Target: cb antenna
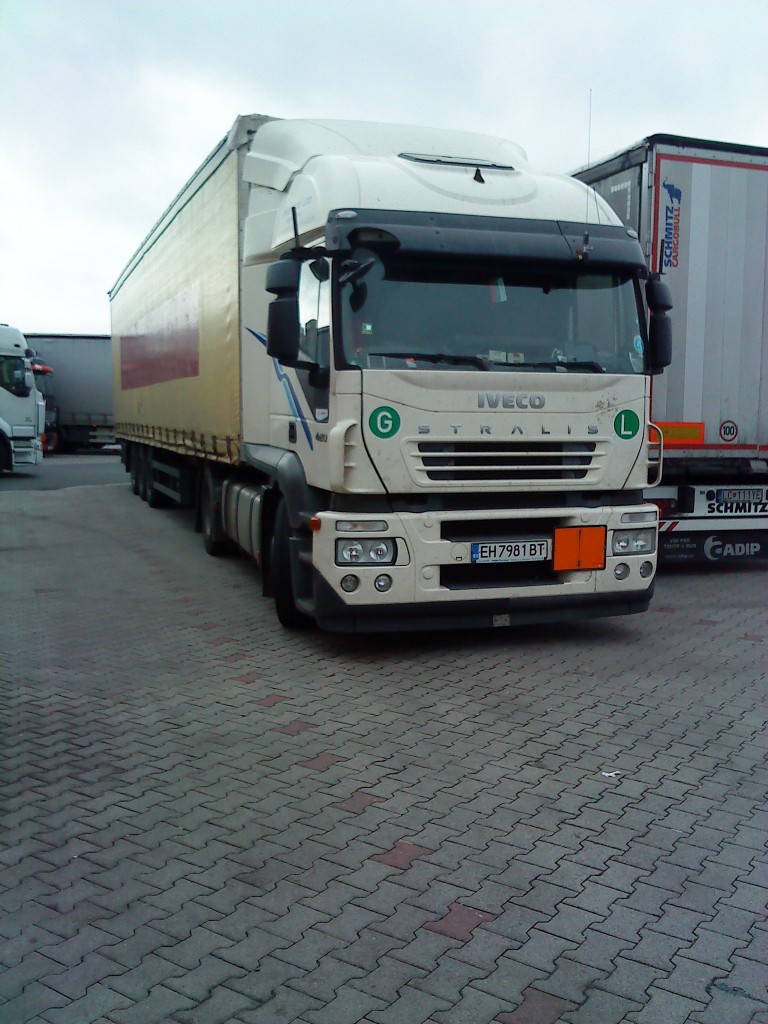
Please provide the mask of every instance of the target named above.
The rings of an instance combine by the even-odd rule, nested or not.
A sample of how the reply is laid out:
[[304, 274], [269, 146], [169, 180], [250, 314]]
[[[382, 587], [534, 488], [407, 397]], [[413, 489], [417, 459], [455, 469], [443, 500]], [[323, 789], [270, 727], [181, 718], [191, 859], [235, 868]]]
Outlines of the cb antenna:
[[293, 226], [294, 236], [295, 248], [300, 248], [300, 242], [298, 226], [297, 209], [294, 205], [291, 209]]
[[[590, 249], [589, 243], [590, 239], [588, 227], [590, 189], [589, 185], [585, 183], [586, 189], [585, 218], [582, 249], [576, 254], [580, 260], [586, 260]], [[592, 88], [589, 88], [588, 123], [587, 168], [589, 168], [591, 161], [591, 142], [592, 120]]]

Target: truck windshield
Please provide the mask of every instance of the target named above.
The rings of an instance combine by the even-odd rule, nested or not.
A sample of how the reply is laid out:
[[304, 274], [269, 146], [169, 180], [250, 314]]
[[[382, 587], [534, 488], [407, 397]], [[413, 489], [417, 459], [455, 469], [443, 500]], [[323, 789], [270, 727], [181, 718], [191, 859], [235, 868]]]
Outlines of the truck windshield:
[[503, 264], [405, 257], [359, 249], [341, 263], [337, 273], [340, 286], [344, 356], [348, 365], [374, 369], [396, 368], [495, 371], [499, 370], [638, 374], [644, 372], [644, 324], [638, 284], [630, 272], [599, 268], [507, 263]]
[[25, 366], [24, 359], [18, 356], [0, 355], [0, 387], [18, 397], [25, 397], [29, 395], [30, 390], [25, 381]]

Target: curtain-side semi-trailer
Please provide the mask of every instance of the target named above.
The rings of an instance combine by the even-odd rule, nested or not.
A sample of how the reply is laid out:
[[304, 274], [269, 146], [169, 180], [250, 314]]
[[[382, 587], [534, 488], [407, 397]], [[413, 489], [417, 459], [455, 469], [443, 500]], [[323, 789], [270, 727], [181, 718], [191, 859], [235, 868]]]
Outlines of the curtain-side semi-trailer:
[[12, 471], [20, 467], [36, 465], [42, 461], [43, 453], [41, 438], [45, 425], [45, 402], [36, 387], [25, 336], [18, 329], [2, 324], [0, 328], [0, 471]]
[[646, 493], [660, 508], [660, 559], [664, 562], [706, 561], [724, 563], [747, 558], [768, 557], [768, 194], [768, 149], [666, 135], [655, 135], [610, 158], [576, 173], [609, 203], [625, 225], [638, 231], [652, 269], [660, 272], [671, 293], [675, 311], [675, 352], [668, 374], [653, 383], [652, 416], [665, 437], [664, 484]]
[[51, 421], [47, 426], [49, 433], [56, 438], [52, 448], [60, 454], [83, 448], [96, 449], [115, 442], [114, 429], [111, 339], [108, 335], [28, 334], [27, 340], [40, 358], [52, 368], [52, 374], [45, 382], [45, 393]]
[[[651, 599], [656, 566], [658, 511], [642, 494], [661, 475], [661, 438], [649, 420], [650, 380], [670, 359], [669, 294], [648, 271], [635, 231], [626, 229], [607, 205], [574, 179], [533, 171], [515, 143], [464, 132], [351, 122], [284, 120], [242, 116], [169, 207], [121, 273], [111, 292], [116, 429], [135, 491], [155, 506], [171, 500], [196, 503], [206, 549], [213, 554], [233, 545], [255, 559], [284, 626], [312, 620], [333, 631], [500, 626], [644, 611]], [[651, 314], [647, 330], [642, 283]]]

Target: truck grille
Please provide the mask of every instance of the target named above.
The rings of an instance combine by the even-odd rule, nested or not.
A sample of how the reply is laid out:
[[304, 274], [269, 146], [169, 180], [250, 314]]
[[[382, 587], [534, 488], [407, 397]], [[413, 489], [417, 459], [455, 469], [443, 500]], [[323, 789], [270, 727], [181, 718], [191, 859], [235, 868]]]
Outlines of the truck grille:
[[580, 480], [594, 483], [601, 474], [604, 451], [599, 442], [572, 441], [487, 441], [479, 439], [474, 441], [465, 440], [425, 441], [412, 442], [409, 454], [409, 462], [412, 474], [423, 487], [429, 483], [464, 482], [498, 484], [521, 484]]

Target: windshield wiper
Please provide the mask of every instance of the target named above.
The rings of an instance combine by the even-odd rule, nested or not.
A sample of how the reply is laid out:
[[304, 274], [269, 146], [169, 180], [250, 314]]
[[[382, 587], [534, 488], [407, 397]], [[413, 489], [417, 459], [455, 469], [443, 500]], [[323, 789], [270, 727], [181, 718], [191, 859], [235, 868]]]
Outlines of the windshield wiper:
[[554, 361], [538, 362], [502, 363], [497, 365], [506, 366], [509, 370], [524, 369], [534, 369], [552, 372], [569, 372], [573, 370], [589, 370], [594, 372], [603, 373], [603, 368], [599, 363], [592, 361], [575, 361], [552, 362]]
[[367, 353], [369, 356], [386, 358], [386, 357], [417, 361], [421, 360], [436, 363], [446, 363], [454, 365], [469, 365], [484, 370], [489, 370], [488, 361], [477, 355], [470, 354], [458, 355], [443, 353], [429, 353], [398, 351], [376, 351]]

